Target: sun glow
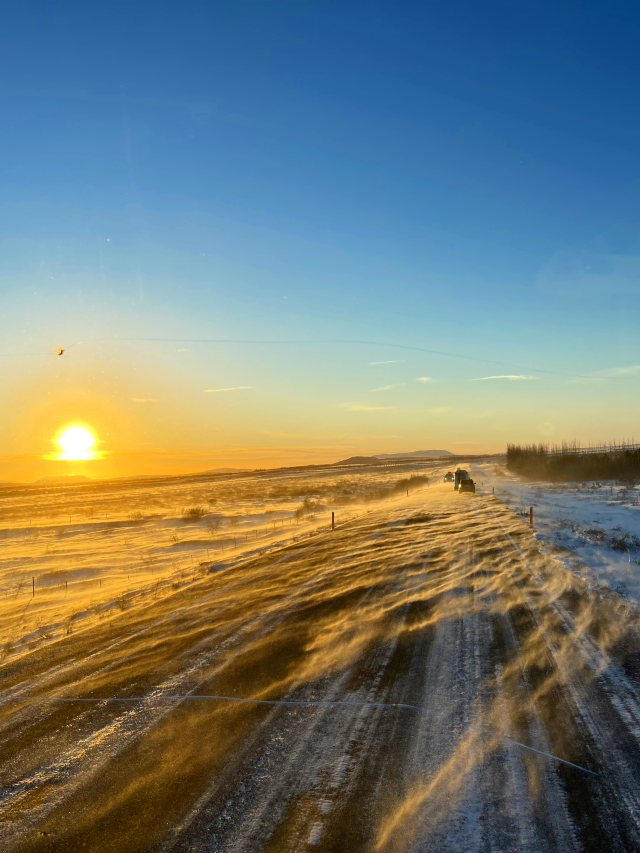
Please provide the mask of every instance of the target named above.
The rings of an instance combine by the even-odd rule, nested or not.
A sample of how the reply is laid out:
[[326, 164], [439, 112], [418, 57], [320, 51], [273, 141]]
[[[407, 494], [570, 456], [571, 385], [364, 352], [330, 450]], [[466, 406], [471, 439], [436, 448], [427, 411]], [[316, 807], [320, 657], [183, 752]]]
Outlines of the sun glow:
[[85, 460], [92, 459], [97, 455], [92, 449], [96, 441], [95, 437], [87, 427], [79, 425], [71, 425], [64, 428], [56, 440], [62, 450], [57, 456], [58, 459], [70, 460]]

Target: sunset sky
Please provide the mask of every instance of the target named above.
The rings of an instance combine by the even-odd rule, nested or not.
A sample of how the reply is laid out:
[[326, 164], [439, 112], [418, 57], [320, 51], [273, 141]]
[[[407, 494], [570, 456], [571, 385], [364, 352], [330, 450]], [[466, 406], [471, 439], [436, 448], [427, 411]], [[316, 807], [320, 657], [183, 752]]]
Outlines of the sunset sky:
[[[594, 3], [426, 3], [244, 2], [10, 4], [0, 32], [0, 405], [0, 479], [28, 480], [54, 473], [104, 476], [334, 461], [356, 454], [438, 448], [461, 452], [501, 451], [508, 441], [594, 440], [639, 437], [640, 159], [638, 10], [630, 5]], [[95, 433], [100, 458], [88, 462], [56, 458], [55, 436], [70, 423], [86, 423]]]

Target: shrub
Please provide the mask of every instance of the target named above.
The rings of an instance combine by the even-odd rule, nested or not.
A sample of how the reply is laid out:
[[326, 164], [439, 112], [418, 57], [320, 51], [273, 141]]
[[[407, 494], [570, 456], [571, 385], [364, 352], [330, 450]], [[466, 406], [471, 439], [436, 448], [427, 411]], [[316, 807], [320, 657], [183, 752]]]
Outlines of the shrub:
[[182, 519], [185, 523], [189, 523], [196, 522], [200, 520], [207, 514], [207, 510], [202, 506], [194, 506], [184, 510], [182, 515]]
[[622, 474], [619, 478], [619, 484], [626, 489], [633, 489], [637, 486], [640, 479], [636, 471], [631, 470]]
[[424, 475], [411, 475], [410, 477], [399, 480], [392, 486], [384, 488], [368, 493], [364, 495], [364, 500], [369, 501], [380, 500], [398, 495], [404, 493], [409, 490], [421, 487], [428, 484], [429, 478]]
[[309, 498], [305, 498], [300, 506], [295, 510], [294, 515], [298, 522], [304, 515], [309, 513], [317, 507], [317, 503], [315, 503]]
[[393, 488], [393, 492], [401, 492], [424, 486], [428, 484], [429, 478], [425, 475], [412, 475], [408, 478], [402, 479], [397, 482]]

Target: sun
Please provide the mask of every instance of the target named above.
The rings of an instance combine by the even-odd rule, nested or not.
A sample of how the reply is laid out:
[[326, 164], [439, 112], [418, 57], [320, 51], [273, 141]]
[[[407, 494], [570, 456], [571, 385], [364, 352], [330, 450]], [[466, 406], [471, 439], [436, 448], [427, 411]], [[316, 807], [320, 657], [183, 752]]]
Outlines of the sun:
[[58, 459], [70, 460], [86, 460], [94, 458], [96, 454], [92, 449], [96, 440], [90, 429], [84, 426], [78, 424], [66, 426], [59, 435], [56, 440], [62, 450], [57, 456]]

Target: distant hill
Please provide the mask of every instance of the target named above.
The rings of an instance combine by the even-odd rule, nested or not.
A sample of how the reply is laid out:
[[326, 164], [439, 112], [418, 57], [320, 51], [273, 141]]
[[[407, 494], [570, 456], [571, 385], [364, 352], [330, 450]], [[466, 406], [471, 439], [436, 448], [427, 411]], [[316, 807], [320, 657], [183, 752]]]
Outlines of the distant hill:
[[450, 456], [455, 456], [452, 452], [445, 450], [419, 450], [417, 451], [403, 453], [383, 454], [385, 453], [377, 454], [375, 458], [379, 459], [408, 458], [436, 458]]
[[452, 456], [456, 455], [446, 450], [419, 450], [405, 453], [396, 453], [390, 454], [381, 453], [374, 456], [353, 456], [339, 462], [333, 463], [334, 465], [357, 464], [369, 464], [388, 459], [433, 458], [438, 458]]
[[50, 484], [54, 485], [79, 483], [86, 482], [93, 482], [92, 478], [82, 475], [62, 475], [58, 476], [48, 476], [40, 478], [33, 482], [40, 484]]
[[250, 472], [255, 469], [238, 468], [228, 467], [219, 467], [221, 468], [208, 469], [200, 473], [209, 474], [232, 473], [241, 473]]

